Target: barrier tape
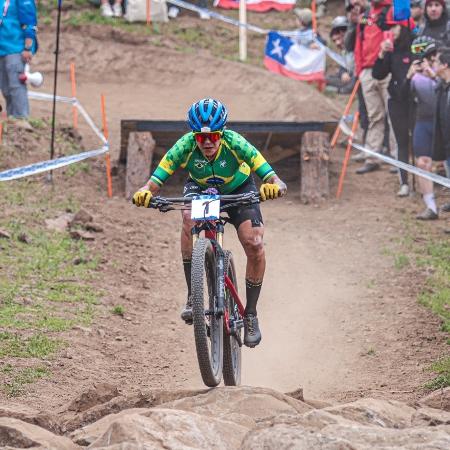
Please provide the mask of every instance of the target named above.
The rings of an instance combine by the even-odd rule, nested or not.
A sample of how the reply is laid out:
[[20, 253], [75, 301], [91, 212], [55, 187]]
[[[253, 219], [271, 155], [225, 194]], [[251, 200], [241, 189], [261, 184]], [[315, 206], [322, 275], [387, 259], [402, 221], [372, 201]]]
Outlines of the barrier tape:
[[[190, 3], [188, 3], [183, 0], [168, 0], [168, 3], [198, 13], [206, 13], [211, 17], [238, 27], [242, 27], [260, 34], [267, 34], [272, 30], [268, 30], [246, 23], [244, 23], [208, 9], [199, 7]], [[326, 51], [327, 55], [343, 68], [348, 68], [343, 57], [329, 48], [318, 40], [314, 40], [320, 47]], [[281, 34], [291, 37], [295, 37], [298, 32], [290, 30], [291, 31], [277, 31]]]
[[[0, 172], [0, 181], [9, 181], [57, 169], [89, 158], [98, 156], [109, 152], [109, 144], [105, 136], [95, 124], [89, 115], [77, 99], [72, 97], [55, 96], [56, 101], [63, 103], [70, 104], [76, 107], [93, 131], [99, 138], [103, 144], [102, 148], [84, 152], [55, 159], [45, 161]], [[28, 97], [31, 99], [49, 101], [53, 101], [53, 95], [34, 91], [28, 91]]]
[[89, 158], [101, 155], [109, 151], [109, 146], [106, 145], [100, 149], [85, 152], [74, 155], [65, 156], [57, 159], [49, 160], [21, 167], [0, 172], [0, 181], [6, 181], [13, 180], [25, 177], [60, 168], [83, 160]]
[[[105, 145], [107, 145], [108, 141], [98, 127], [96, 126], [91, 118], [78, 100], [78, 99], [70, 97], [56, 96], [56, 101], [63, 103], [70, 104], [76, 107], [94, 132]], [[49, 101], [53, 101], [53, 95], [34, 91], [28, 91], [28, 97], [32, 99]]]
[[[400, 169], [402, 169], [408, 172], [427, 179], [432, 181], [445, 187], [450, 188], [450, 179], [424, 170], [409, 164], [384, 155], [371, 150], [353, 142], [352, 141], [352, 146], [358, 150], [362, 151], [371, 156], [379, 159]], [[354, 135], [351, 130], [345, 122], [345, 121], [341, 119], [339, 125], [344, 134], [350, 137], [354, 138]]]

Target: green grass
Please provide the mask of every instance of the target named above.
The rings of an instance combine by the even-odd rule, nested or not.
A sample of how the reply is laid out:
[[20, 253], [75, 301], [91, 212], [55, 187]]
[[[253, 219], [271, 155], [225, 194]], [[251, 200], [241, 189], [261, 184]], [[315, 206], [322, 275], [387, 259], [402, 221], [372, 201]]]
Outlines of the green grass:
[[53, 353], [64, 344], [59, 340], [50, 338], [41, 333], [34, 334], [28, 337], [24, 337], [18, 334], [2, 331], [4, 332], [0, 332], [0, 357], [37, 358], [45, 358]]
[[397, 270], [401, 270], [410, 265], [409, 257], [403, 254], [399, 254], [394, 256], [394, 266], [396, 269]]
[[444, 388], [450, 386], [450, 357], [446, 357], [438, 361], [431, 365], [430, 370], [436, 373], [438, 375], [424, 386], [428, 389], [433, 390]]
[[2, 386], [2, 390], [6, 393], [8, 397], [16, 397], [23, 394], [25, 390], [25, 386], [36, 381], [41, 378], [50, 376], [50, 373], [48, 369], [44, 367], [29, 367], [25, 368], [15, 371], [11, 365], [8, 365], [8, 371], [2, 370], [2, 372], [7, 373], [10, 377], [9, 381], [4, 382]]
[[115, 305], [112, 309], [112, 313], [116, 315], [120, 315], [123, 316], [125, 312], [125, 310], [124, 306], [120, 305]]

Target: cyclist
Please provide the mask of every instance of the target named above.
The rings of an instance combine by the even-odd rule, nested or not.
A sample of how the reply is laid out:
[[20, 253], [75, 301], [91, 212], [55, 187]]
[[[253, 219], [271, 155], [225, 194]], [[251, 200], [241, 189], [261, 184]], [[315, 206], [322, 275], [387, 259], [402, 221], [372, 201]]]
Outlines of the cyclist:
[[[221, 194], [239, 194], [257, 190], [252, 175], [253, 171], [264, 181], [260, 188], [261, 200], [273, 199], [285, 194], [287, 190], [286, 184], [280, 179], [258, 150], [238, 133], [225, 128], [228, 113], [226, 108], [220, 101], [210, 98], [205, 98], [193, 104], [188, 111], [188, 123], [192, 131], [181, 137], [165, 155], [148, 181], [133, 197], [133, 204], [148, 207], [151, 199], [177, 168], [182, 167], [188, 171], [189, 177], [184, 187], [183, 196], [194, 196], [213, 186]], [[250, 347], [258, 345], [261, 339], [256, 307], [262, 284], [265, 268], [265, 255], [263, 243], [264, 226], [259, 204], [230, 208], [228, 215], [236, 230], [247, 257], [246, 278], [246, 304], [244, 322], [244, 344]], [[187, 302], [180, 316], [187, 324], [192, 323], [191, 270], [192, 241], [191, 230], [194, 224], [190, 217], [190, 211], [182, 211], [181, 251], [188, 290]]]

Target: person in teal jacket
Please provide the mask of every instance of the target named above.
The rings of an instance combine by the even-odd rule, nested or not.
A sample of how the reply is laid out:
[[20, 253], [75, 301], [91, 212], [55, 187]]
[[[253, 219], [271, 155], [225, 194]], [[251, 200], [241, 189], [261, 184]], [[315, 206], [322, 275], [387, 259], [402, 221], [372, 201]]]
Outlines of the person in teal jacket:
[[30, 63], [33, 55], [37, 49], [37, 41], [36, 37], [37, 25], [37, 14], [35, 0], [0, 0], [0, 88], [6, 101], [6, 109], [8, 115], [18, 118], [27, 118], [29, 114], [29, 106], [26, 85], [21, 82], [19, 76], [24, 72], [25, 64]]

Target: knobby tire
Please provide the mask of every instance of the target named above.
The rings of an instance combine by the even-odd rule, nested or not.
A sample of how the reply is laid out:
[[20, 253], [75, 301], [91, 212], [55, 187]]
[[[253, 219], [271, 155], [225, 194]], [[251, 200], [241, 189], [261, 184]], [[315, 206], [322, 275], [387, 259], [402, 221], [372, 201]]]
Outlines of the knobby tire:
[[[220, 383], [222, 376], [223, 354], [223, 318], [215, 314], [205, 316], [205, 298], [206, 300], [206, 309], [216, 312], [216, 305], [214, 304], [216, 297], [216, 262], [215, 253], [210, 239], [198, 238], [192, 254], [192, 267], [191, 278], [193, 309], [193, 324], [197, 356], [200, 370], [203, 381], [208, 387], [215, 387]], [[205, 289], [205, 282], [206, 281], [207, 289]]]

